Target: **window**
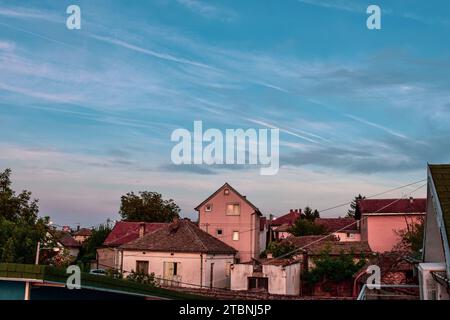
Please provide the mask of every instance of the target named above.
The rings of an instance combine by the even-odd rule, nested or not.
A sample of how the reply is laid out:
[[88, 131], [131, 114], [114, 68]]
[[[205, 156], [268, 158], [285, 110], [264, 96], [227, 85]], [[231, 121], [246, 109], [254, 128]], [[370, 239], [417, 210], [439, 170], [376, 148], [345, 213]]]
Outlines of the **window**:
[[355, 238], [354, 237], [354, 234], [352, 233], [347, 233], [347, 237], [351, 239]]
[[223, 235], [223, 230], [221, 229], [216, 229], [216, 235], [219, 236]]
[[149, 262], [147, 261], [136, 261], [136, 272], [140, 274], [148, 274], [149, 268]]
[[178, 268], [179, 263], [175, 262], [164, 262], [164, 274], [166, 279], [174, 276], [178, 275]]
[[249, 277], [248, 280], [248, 290], [255, 290], [268, 291], [268, 278], [260, 277]]
[[229, 189], [224, 189], [224, 195], [229, 195]]
[[240, 215], [240, 205], [239, 203], [235, 203], [233, 204], [227, 204], [226, 211], [226, 215]]
[[238, 241], [239, 239], [239, 231], [233, 231], [232, 238], [233, 241]]
[[206, 204], [205, 207], [205, 211], [207, 212], [211, 212], [212, 210], [212, 204]]

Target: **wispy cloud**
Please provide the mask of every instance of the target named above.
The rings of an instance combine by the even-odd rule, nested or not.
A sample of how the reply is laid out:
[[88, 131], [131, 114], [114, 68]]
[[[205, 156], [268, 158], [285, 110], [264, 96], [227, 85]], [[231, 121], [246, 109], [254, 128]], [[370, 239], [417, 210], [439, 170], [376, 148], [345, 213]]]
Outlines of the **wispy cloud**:
[[214, 69], [214, 67], [208, 65], [203, 63], [175, 56], [170, 54], [158, 52], [153, 50], [144, 48], [121, 40], [109, 37], [100, 36], [98, 35], [92, 34], [91, 37], [97, 40], [112, 44], [127, 49], [151, 56], [156, 58], [178, 63], [192, 65], [198, 67], [206, 68], [210, 69]]
[[11, 85], [3, 83], [0, 83], [0, 90], [8, 91], [14, 93], [24, 95], [30, 97], [54, 102], [67, 103], [73, 103], [79, 101], [81, 99], [78, 95], [61, 93], [56, 93], [44, 92], [33, 89], [25, 88], [18, 86]]
[[196, 0], [177, 0], [178, 3], [182, 5], [186, 8], [195, 13], [207, 18], [212, 19], [217, 19], [221, 20], [230, 21], [234, 20], [237, 16], [236, 12], [228, 8], [218, 7], [204, 1]]
[[403, 134], [395, 131], [391, 129], [376, 123], [366, 120], [356, 116], [350, 114], [346, 114], [346, 118], [347, 117], [356, 121], [373, 127], [397, 137], [404, 139], [410, 140], [410, 138]]
[[0, 7], [0, 16], [11, 18], [27, 19], [31, 19], [44, 20], [50, 22], [63, 22], [65, 17], [56, 15], [52, 12], [44, 11], [31, 8], [19, 7]]

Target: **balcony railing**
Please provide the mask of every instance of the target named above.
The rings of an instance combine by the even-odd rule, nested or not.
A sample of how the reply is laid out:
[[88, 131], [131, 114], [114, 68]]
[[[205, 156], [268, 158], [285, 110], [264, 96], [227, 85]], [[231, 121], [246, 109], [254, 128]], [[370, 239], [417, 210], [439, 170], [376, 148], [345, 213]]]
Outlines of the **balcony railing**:
[[419, 300], [419, 285], [395, 285], [381, 284], [379, 289], [371, 289], [365, 284], [362, 288], [356, 300]]

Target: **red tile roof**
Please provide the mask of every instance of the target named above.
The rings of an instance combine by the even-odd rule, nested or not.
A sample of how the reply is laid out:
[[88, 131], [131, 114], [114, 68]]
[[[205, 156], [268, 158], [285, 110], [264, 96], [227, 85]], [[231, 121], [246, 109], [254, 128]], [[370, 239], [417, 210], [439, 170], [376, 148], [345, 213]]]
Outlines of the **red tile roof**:
[[285, 224], [292, 225], [293, 225], [296, 220], [301, 216], [301, 210], [295, 210], [297, 211], [291, 210], [289, 213], [279, 217], [271, 221], [271, 225], [278, 226]]
[[140, 222], [136, 222], [118, 221], [115, 225], [105, 240], [103, 244], [105, 246], [111, 246], [116, 247], [137, 239], [139, 237], [139, 233], [140, 225], [143, 223], [145, 224], [145, 234], [152, 232], [168, 224], [166, 223], [157, 223]]
[[426, 198], [418, 198], [416, 199], [369, 199], [359, 200], [357, 203], [357, 209], [361, 214], [382, 213], [397, 213], [401, 214], [408, 213], [426, 213]]
[[328, 232], [335, 232], [339, 230], [343, 230], [343, 232], [347, 231], [348, 230], [356, 230], [357, 228], [356, 221], [352, 218], [319, 218], [315, 219], [315, 224], [322, 225], [326, 228]]
[[364, 241], [344, 242], [340, 242], [334, 237], [328, 237], [322, 240], [323, 236], [303, 236], [301, 237], [289, 237], [283, 241], [293, 244], [297, 248], [304, 248], [298, 253], [306, 251], [310, 255], [318, 255], [325, 251], [327, 251], [330, 255], [349, 254], [353, 254], [357, 255], [362, 254], [368, 254], [373, 253], [368, 243]]
[[73, 234], [75, 235], [73, 236], [91, 236], [92, 234], [92, 230], [86, 228], [82, 228]]
[[145, 236], [128, 243], [121, 246], [121, 249], [128, 250], [156, 251], [161, 252], [184, 252], [222, 254], [234, 254], [238, 251], [202, 230], [193, 223], [187, 219], [183, 219], [165, 226], [145, 235]]
[[69, 233], [59, 230], [54, 230], [50, 232], [53, 236], [56, 241], [57, 241], [63, 246], [67, 248], [77, 248], [81, 247], [81, 244], [72, 237]]

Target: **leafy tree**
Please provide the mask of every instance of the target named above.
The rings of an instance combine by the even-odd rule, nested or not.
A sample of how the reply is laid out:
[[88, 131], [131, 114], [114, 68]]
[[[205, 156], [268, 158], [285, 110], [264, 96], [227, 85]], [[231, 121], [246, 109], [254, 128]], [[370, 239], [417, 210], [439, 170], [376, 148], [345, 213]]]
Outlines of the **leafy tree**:
[[84, 264], [88, 264], [92, 260], [96, 259], [96, 254], [97, 248], [101, 247], [106, 238], [112, 230], [107, 222], [106, 224], [99, 225], [99, 227], [92, 230], [92, 234], [89, 238], [84, 241], [80, 251], [79, 257], [79, 261]]
[[360, 215], [357, 212], [357, 201], [361, 200], [366, 199], [366, 197], [361, 195], [362, 194], [358, 194], [351, 203], [350, 206], [350, 208], [347, 213], [347, 217], [357, 219], [355, 220], [359, 220], [360, 219]]
[[421, 251], [423, 247], [423, 241], [425, 221], [425, 217], [421, 217], [416, 221], [407, 223], [407, 228], [396, 232], [400, 239], [399, 243], [397, 244], [395, 249], [401, 251], [405, 251], [410, 252], [417, 256], [420, 256]]
[[286, 254], [285, 258], [289, 258], [293, 254], [289, 255], [286, 255], [294, 250], [295, 250], [295, 246], [293, 244], [286, 242], [276, 242], [272, 241], [274, 242], [270, 242], [266, 251], [269, 253], [271, 253], [274, 258], [281, 256], [285, 256]]
[[170, 222], [175, 218], [179, 217], [180, 208], [175, 203], [172, 199], [166, 200], [163, 199], [161, 193], [144, 191], [136, 195], [135, 193], [131, 192], [121, 197], [121, 204], [119, 213], [121, 214], [123, 220], [130, 221], [161, 222]]
[[31, 200], [31, 192], [25, 190], [18, 194], [11, 188], [12, 183], [10, 178], [11, 172], [9, 168], [0, 173], [0, 262], [29, 263], [34, 263], [35, 259], [37, 243], [45, 239], [49, 221], [49, 217], [38, 218], [38, 199]]
[[325, 248], [319, 257], [314, 260], [315, 267], [305, 272], [304, 277], [305, 282], [311, 285], [321, 282], [329, 281], [334, 282], [339, 282], [351, 279], [366, 263], [366, 260], [362, 256], [356, 263], [354, 260], [354, 255], [341, 253], [338, 257], [332, 257], [329, 253], [329, 249]]
[[313, 209], [308, 206], [306, 206], [303, 211], [303, 215], [305, 219], [312, 221], [313, 221], [317, 218], [320, 218], [320, 215], [317, 209], [311, 210]]
[[296, 236], [318, 235], [325, 234], [327, 231], [326, 227], [323, 225], [316, 224], [313, 220], [304, 219], [302, 218], [298, 218], [293, 225], [290, 230], [290, 233]]

